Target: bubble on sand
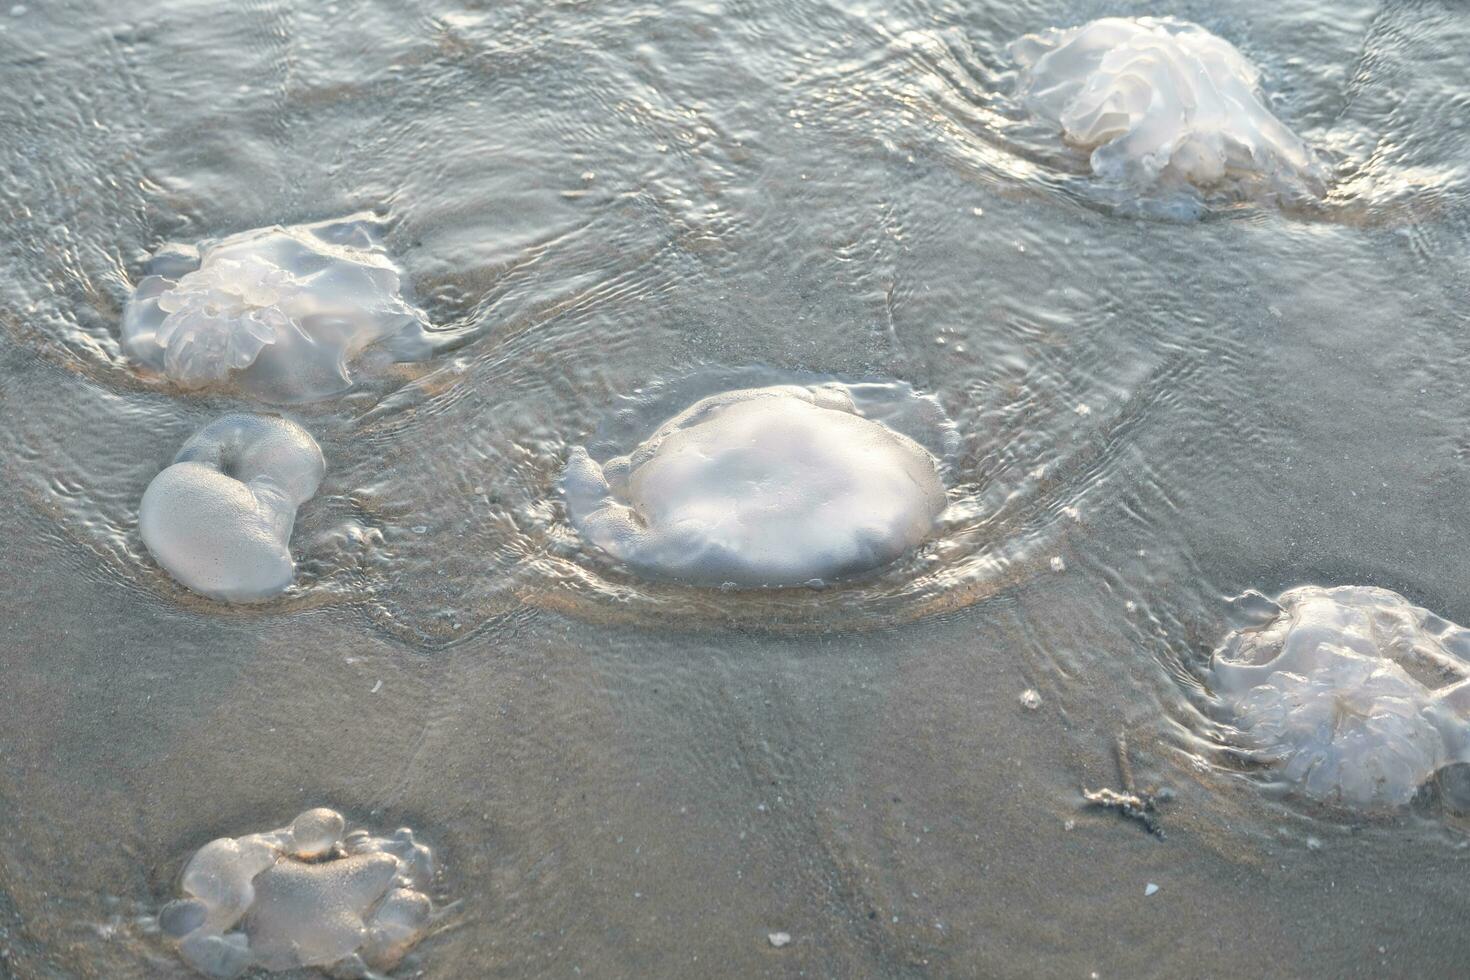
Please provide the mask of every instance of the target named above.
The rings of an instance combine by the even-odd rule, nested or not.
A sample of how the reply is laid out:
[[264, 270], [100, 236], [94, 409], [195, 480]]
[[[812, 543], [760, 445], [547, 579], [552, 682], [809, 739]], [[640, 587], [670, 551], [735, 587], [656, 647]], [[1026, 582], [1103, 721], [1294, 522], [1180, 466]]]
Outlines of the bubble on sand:
[[326, 470], [323, 456], [314, 438], [297, 424], [278, 417], [237, 413], [226, 415], [204, 427], [179, 450], [172, 464], [159, 473], [146, 488], [139, 510], [139, 531], [150, 553], [171, 576], [190, 589], [213, 599], [246, 603], [271, 597], [291, 586], [296, 568], [288, 545], [298, 507], [314, 495]]
[[833, 383], [813, 386], [786, 385], [730, 391], [703, 399], [665, 423], [631, 453], [599, 464], [580, 446], [572, 452], [563, 480], [571, 518], [586, 540], [646, 574], [702, 585], [779, 586], [814, 584], [886, 565], [927, 539], [947, 501], [935, 456], [918, 443], [881, 422], [865, 417], [855, 397], [856, 387]]
[[1324, 171], [1310, 148], [1266, 108], [1260, 93], [1260, 72], [1230, 43], [1193, 24], [1169, 18], [1108, 18], [1074, 28], [1052, 29], [1022, 37], [1008, 48], [1020, 68], [1019, 94], [1026, 107], [1039, 118], [1058, 125], [1066, 142], [1089, 152], [1094, 175], [1145, 196], [1157, 189], [1184, 190], [1173, 210], [1188, 212], [1198, 209], [1199, 191], [1241, 199], [1317, 197], [1324, 191]]
[[181, 957], [194, 969], [213, 978], [233, 978], [253, 968], [273, 972], [312, 967], [324, 968], [336, 976], [365, 978], [394, 967], [427, 930], [434, 910], [428, 892], [434, 872], [431, 852], [405, 827], [386, 837], [373, 837], [363, 829], [344, 834], [346, 823], [338, 812], [321, 807], [302, 813], [286, 827], [263, 833], [214, 840], [196, 852], [185, 867], [180, 884], [182, 895], [159, 912], [158, 923], [163, 933], [177, 942]]
[[1248, 747], [1313, 799], [1350, 806], [1396, 806], [1408, 803], [1423, 784], [1445, 766], [1470, 760], [1470, 632], [1410, 603], [1392, 591], [1368, 587], [1305, 587], [1285, 591], [1275, 602], [1250, 592], [1236, 600], [1255, 622], [1230, 634], [1212, 658], [1213, 691], [1229, 706]]
[[403, 298], [400, 273], [380, 244], [382, 222], [364, 213], [336, 221], [253, 230], [192, 246], [168, 244], [156, 251], [124, 312], [121, 341], [130, 357], [185, 387], [200, 387], [232, 380], [254, 396], [272, 402], [302, 402], [330, 396], [350, 388], [349, 363], [375, 343], [396, 361], [421, 360], [433, 353], [425, 315]]

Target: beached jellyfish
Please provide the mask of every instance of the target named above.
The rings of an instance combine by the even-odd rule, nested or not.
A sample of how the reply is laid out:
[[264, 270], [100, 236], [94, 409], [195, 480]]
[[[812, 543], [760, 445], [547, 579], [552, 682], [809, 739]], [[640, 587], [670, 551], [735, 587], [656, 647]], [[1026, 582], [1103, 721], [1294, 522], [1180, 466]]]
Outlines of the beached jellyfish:
[[831, 384], [807, 387], [789, 385], [732, 391], [705, 398], [665, 423], [630, 454], [599, 464], [581, 447], [572, 452], [563, 482], [571, 516], [584, 538], [611, 555], [648, 574], [704, 585], [787, 586], [841, 577], [887, 564], [924, 540], [947, 503], [935, 456], [914, 440], [861, 413], [848, 386]]
[[1231, 633], [1212, 658], [1213, 689], [1234, 713], [1234, 723], [1258, 758], [1273, 764], [1308, 797], [1353, 807], [1404, 805], [1440, 768], [1470, 761], [1470, 632], [1410, 603], [1392, 591], [1368, 587], [1322, 588], [1308, 585], [1285, 592], [1274, 602], [1254, 592], [1237, 599], [1253, 622]]
[[386, 837], [372, 837], [365, 829], [346, 833], [342, 814], [319, 807], [300, 814], [288, 826], [268, 832], [214, 840], [192, 855], [179, 882], [182, 897], [165, 905], [157, 920], [162, 933], [178, 943], [180, 955], [190, 966], [209, 977], [233, 978], [252, 968], [278, 972], [318, 966], [341, 978], [369, 978], [394, 967], [427, 930], [434, 912], [428, 892], [434, 873], [432, 854], [406, 827]]
[[295, 566], [288, 546], [298, 507], [314, 495], [326, 470], [323, 456], [314, 438], [297, 424], [278, 417], [235, 413], [212, 421], [182, 446], [172, 463], [151, 481], [142, 498], [139, 516], [140, 534], [150, 553], [180, 584], [211, 598], [234, 602], [260, 601], [284, 591], [292, 583]]
[[194, 245], [165, 245], [156, 252], [122, 315], [122, 343], [129, 356], [185, 387], [198, 387], [232, 380], [256, 397], [275, 402], [298, 402], [322, 398], [347, 389], [352, 383], [347, 369], [353, 359], [374, 344], [393, 360], [421, 360], [432, 353], [425, 315], [403, 298], [400, 273], [380, 245], [381, 222], [367, 214], [340, 220], [254, 230]]
[[1047, 30], [1013, 42], [1009, 50], [1020, 68], [1020, 95], [1028, 110], [1059, 127], [1066, 142], [1089, 151], [1092, 170], [1100, 178], [1137, 186], [1172, 184], [1208, 188], [1228, 184], [1289, 194], [1320, 193], [1323, 173], [1310, 148], [1268, 110], [1260, 95], [1258, 70], [1230, 43], [1193, 24], [1169, 18], [1106, 18], [1076, 28]]

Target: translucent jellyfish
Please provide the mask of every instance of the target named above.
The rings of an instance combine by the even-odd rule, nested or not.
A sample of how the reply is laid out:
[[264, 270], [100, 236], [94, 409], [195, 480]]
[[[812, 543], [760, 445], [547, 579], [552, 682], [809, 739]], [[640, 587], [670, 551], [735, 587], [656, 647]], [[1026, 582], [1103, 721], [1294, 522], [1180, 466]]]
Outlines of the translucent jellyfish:
[[172, 462], [151, 481], [142, 498], [139, 517], [140, 534], [151, 555], [179, 582], [203, 596], [233, 602], [264, 600], [285, 590], [292, 583], [295, 566], [288, 546], [298, 507], [314, 495], [326, 470], [322, 453], [312, 436], [293, 422], [274, 416], [230, 414], [211, 422], [183, 445]]
[[665, 423], [630, 454], [598, 464], [580, 447], [571, 454], [563, 482], [572, 519], [587, 541], [645, 573], [700, 585], [785, 586], [841, 577], [887, 564], [924, 540], [947, 503], [935, 456], [914, 440], [861, 413], [848, 386], [831, 384], [808, 387], [789, 385], [731, 391], [703, 399]]
[[1285, 592], [1274, 602], [1251, 592], [1236, 601], [1251, 611], [1254, 623], [1231, 633], [1212, 658], [1213, 689], [1235, 713], [1235, 723], [1251, 747], [1312, 799], [1350, 806], [1395, 806], [1407, 803], [1439, 769], [1470, 759], [1470, 632], [1410, 603], [1397, 593], [1370, 587], [1323, 588], [1307, 586]]
[[207, 386], [232, 379], [253, 395], [274, 402], [301, 402], [325, 397], [350, 388], [349, 362], [375, 343], [393, 360], [420, 360], [433, 353], [424, 314], [401, 297], [401, 275], [379, 244], [380, 222], [366, 214], [341, 220], [254, 230], [194, 245], [165, 245], [158, 251], [126, 307], [122, 323], [122, 343], [129, 356], [185, 387]]
[[191, 857], [179, 882], [182, 896], [159, 911], [160, 930], [178, 943], [180, 955], [191, 967], [211, 977], [232, 978], [254, 968], [275, 972], [310, 967], [324, 968], [336, 976], [366, 978], [395, 966], [427, 930], [434, 911], [428, 892], [434, 873], [432, 855], [405, 827], [386, 837], [372, 837], [365, 829], [346, 833], [342, 815], [324, 807], [303, 812], [286, 827], [264, 833], [212, 840]]
[[1323, 173], [1310, 148], [1271, 113], [1260, 97], [1258, 70], [1226, 41], [1193, 24], [1168, 18], [1108, 18], [1070, 29], [1052, 29], [1014, 41], [1009, 50], [1020, 67], [1020, 96], [1034, 114], [1060, 126], [1064, 140], [1089, 152], [1093, 173], [1104, 179], [1146, 188], [1160, 183], [1200, 187], [1261, 185], [1280, 194], [1321, 193]]

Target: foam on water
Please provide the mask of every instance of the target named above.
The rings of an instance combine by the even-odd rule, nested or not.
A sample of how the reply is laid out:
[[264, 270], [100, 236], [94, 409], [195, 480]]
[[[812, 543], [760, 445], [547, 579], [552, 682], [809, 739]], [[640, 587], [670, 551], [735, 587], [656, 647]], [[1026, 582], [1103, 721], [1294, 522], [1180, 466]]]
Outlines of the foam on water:
[[947, 502], [935, 457], [911, 438], [862, 415], [846, 385], [787, 385], [731, 391], [703, 399], [665, 423], [630, 454], [599, 464], [580, 446], [572, 452], [563, 481], [573, 521], [587, 540], [643, 572], [693, 583], [778, 587], [835, 578], [885, 565], [926, 539]]
[[1144, 192], [1159, 188], [1192, 188], [1250, 198], [1321, 194], [1324, 173], [1310, 148], [1271, 113], [1262, 100], [1259, 71], [1230, 43], [1193, 24], [1169, 18], [1108, 18], [1074, 28], [1049, 30], [1024, 36], [1010, 45], [1010, 53], [1020, 68], [1019, 93], [1028, 110], [1059, 127], [1066, 142], [1088, 151], [1095, 176]]
[[433, 353], [425, 315], [402, 297], [401, 275], [380, 244], [381, 223], [369, 214], [306, 225], [257, 229], [196, 245], [164, 245], [155, 254], [123, 313], [123, 347], [134, 360], [185, 387], [200, 387], [233, 379], [252, 395], [274, 402], [302, 402], [330, 396], [351, 387], [348, 364], [368, 347], [382, 343], [388, 356], [398, 360], [420, 360]]
[[181, 584], [208, 597], [233, 602], [257, 601], [276, 595], [290, 586], [296, 569], [288, 546], [298, 507], [314, 495], [325, 472], [325, 461], [315, 439], [297, 424], [278, 417], [236, 413], [221, 417], [203, 428], [181, 448], [171, 464], [149, 483], [139, 509], [139, 532], [150, 553]]
[[434, 874], [432, 853], [405, 827], [386, 837], [374, 837], [362, 829], [346, 834], [342, 814], [319, 807], [300, 814], [288, 826], [263, 833], [214, 840], [195, 853], [185, 868], [179, 885], [183, 896], [163, 907], [158, 918], [160, 930], [178, 942], [180, 955], [191, 967], [211, 977], [232, 978], [256, 967], [273, 972], [309, 967], [326, 967], [337, 977], [370, 977], [373, 971], [391, 970], [424, 934], [434, 909], [427, 893]]
[[1233, 711], [1235, 723], [1248, 744], [1310, 798], [1351, 806], [1395, 806], [1409, 802], [1422, 785], [1444, 766], [1470, 760], [1470, 632], [1412, 604], [1396, 593], [1379, 588], [1305, 586], [1285, 592], [1274, 602], [1250, 592], [1237, 603], [1255, 608], [1257, 623], [1232, 632], [1212, 657], [1212, 688]]

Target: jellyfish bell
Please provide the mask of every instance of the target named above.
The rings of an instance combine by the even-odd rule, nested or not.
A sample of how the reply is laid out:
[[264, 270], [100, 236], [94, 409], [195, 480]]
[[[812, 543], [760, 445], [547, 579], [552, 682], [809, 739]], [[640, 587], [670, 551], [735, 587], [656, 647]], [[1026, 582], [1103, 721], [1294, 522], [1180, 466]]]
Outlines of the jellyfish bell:
[[1253, 621], [1231, 632], [1211, 659], [1212, 689], [1226, 704], [1248, 748], [1308, 797], [1329, 803], [1360, 807], [1395, 807], [1409, 803], [1422, 786], [1445, 766], [1470, 760], [1470, 633], [1386, 590], [1366, 587], [1324, 588], [1309, 586], [1286, 591], [1274, 601], [1249, 593], [1238, 605], [1251, 607]]
[[1310, 147], [1269, 111], [1261, 98], [1259, 71], [1230, 43], [1191, 23], [1168, 18], [1107, 18], [1073, 28], [1048, 30], [1020, 38], [1008, 49], [1019, 68], [1019, 96], [1032, 114], [1059, 127], [1064, 141], [1086, 151], [1096, 177], [1140, 188], [1171, 184], [1209, 190], [1228, 185], [1236, 192], [1251, 195], [1320, 196], [1325, 173]]
[[337, 812], [321, 807], [298, 816], [290, 825], [276, 830], [209, 842], [188, 861], [180, 881], [181, 897], [165, 905], [158, 917], [161, 932], [178, 943], [180, 955], [192, 968], [210, 977], [231, 978], [253, 969], [274, 972], [319, 967], [338, 975], [371, 976], [373, 971], [391, 970], [426, 933], [435, 910], [426, 890], [432, 875], [432, 856], [407, 827], [380, 839], [363, 830], [344, 835], [345, 821]]
[[790, 586], [840, 578], [885, 565], [924, 541], [948, 501], [936, 458], [918, 442], [861, 413], [847, 385], [787, 385], [731, 391], [705, 398], [672, 418], [628, 454], [598, 464], [582, 447], [572, 453], [562, 481], [571, 518], [587, 541], [645, 574], [699, 585]]
[[171, 576], [193, 591], [220, 601], [245, 602], [265, 600], [287, 589], [294, 580], [295, 565], [288, 545], [298, 507], [315, 494], [326, 468], [316, 441], [299, 425], [278, 417], [236, 413], [221, 417], [203, 428], [179, 450], [172, 464], [159, 473], [146, 488], [139, 510], [139, 532], [150, 553]]
[[254, 883], [257, 896], [244, 919], [244, 931], [251, 938], [258, 962], [268, 970], [281, 971], [303, 966], [330, 965], [354, 954], [367, 938], [366, 920], [374, 907], [388, 895], [399, 864], [392, 856], [380, 852], [346, 857], [323, 863], [294, 860], [277, 861], [258, 875]]
[[122, 319], [122, 345], [130, 357], [184, 387], [194, 388], [234, 381], [253, 396], [272, 402], [303, 402], [330, 396], [351, 387], [350, 363], [375, 344], [397, 360], [420, 360], [433, 353], [425, 315], [403, 297], [401, 274], [380, 244], [381, 222], [368, 214], [307, 225], [256, 229], [194, 246], [170, 244], [159, 247], [128, 303]]

